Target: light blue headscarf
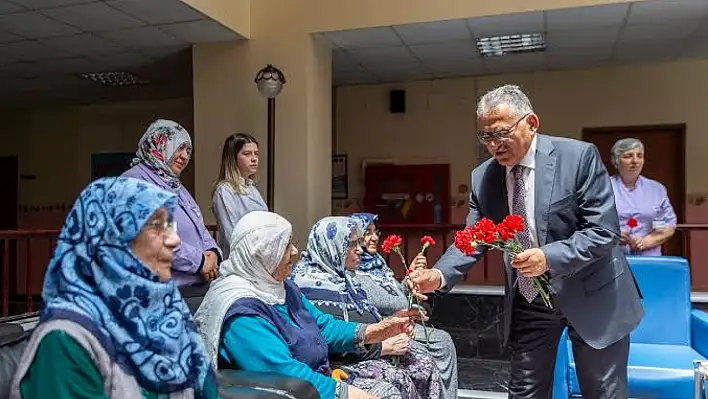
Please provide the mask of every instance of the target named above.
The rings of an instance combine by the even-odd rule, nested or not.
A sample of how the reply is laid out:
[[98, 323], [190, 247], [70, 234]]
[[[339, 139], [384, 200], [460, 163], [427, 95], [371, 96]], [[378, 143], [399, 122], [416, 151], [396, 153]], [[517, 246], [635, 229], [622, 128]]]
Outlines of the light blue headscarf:
[[197, 397], [216, 397], [216, 383], [214, 371], [207, 357], [191, 315], [175, 284], [170, 281], [164, 282], [135, 256], [131, 249], [131, 243], [154, 213], [163, 206], [171, 217], [176, 206], [176, 196], [141, 180], [130, 178], [105, 178], [94, 181], [82, 191], [66, 220], [59, 236], [57, 246], [46, 273], [42, 295], [44, 304], [40, 322], [58, 319], [67, 319], [78, 323], [95, 335], [115, 362], [135, 378], [141, 387], [156, 393], [171, 393], [194, 387]]
[[[365, 244], [361, 258], [361, 262], [356, 274], [362, 274], [368, 276], [384, 288], [395, 294], [400, 289], [400, 283], [395, 279], [395, 275], [387, 264], [385, 259], [377, 252], [373, 253], [368, 252], [368, 249]], [[358, 222], [361, 228], [364, 233], [370, 224], [377, 224], [378, 216], [370, 213], [353, 213], [350, 217]]]
[[317, 222], [310, 231], [306, 249], [301, 259], [294, 267], [290, 277], [300, 288], [302, 293], [314, 304], [322, 306], [334, 306], [347, 311], [356, 311], [360, 314], [367, 312], [373, 314], [376, 319], [380, 321], [381, 317], [376, 308], [369, 304], [365, 293], [355, 285], [350, 274], [345, 268], [347, 248], [350, 244], [350, 236], [352, 232], [357, 232], [357, 237], [361, 238], [361, 230], [358, 223], [354, 219], [347, 217], [327, 217]]

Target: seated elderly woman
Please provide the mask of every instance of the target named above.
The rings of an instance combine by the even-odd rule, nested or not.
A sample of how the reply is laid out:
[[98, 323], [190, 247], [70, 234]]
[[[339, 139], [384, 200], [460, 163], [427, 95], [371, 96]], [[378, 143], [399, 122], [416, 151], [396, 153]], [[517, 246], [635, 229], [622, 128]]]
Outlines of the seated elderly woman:
[[94, 181], [80, 195], [67, 218], [45, 276], [42, 295], [44, 305], [39, 322], [30, 339], [12, 383], [10, 398], [14, 399], [125, 398], [216, 398], [218, 389], [214, 372], [191, 316], [175, 284], [170, 280], [173, 252], [181, 242], [174, 230], [173, 214], [177, 204], [176, 195], [136, 179], [126, 178], [108, 178]]
[[204, 282], [216, 278], [221, 257], [217, 244], [205, 227], [200, 208], [187, 190], [181, 185], [180, 176], [189, 162], [192, 149], [191, 139], [186, 129], [174, 121], [159, 119], [152, 123], [139, 141], [137, 152], [130, 169], [123, 174], [124, 177], [132, 177], [144, 180], [176, 194], [178, 205], [174, 216], [177, 232], [183, 241], [176, 250], [172, 266], [175, 283], [182, 289], [183, 295], [187, 300], [192, 297], [201, 298], [209, 286]]
[[[369, 323], [381, 320], [381, 315], [377, 308], [371, 305], [366, 295], [352, 279], [352, 275], [358, 266], [363, 245], [362, 230], [355, 219], [347, 217], [327, 217], [317, 222], [311, 230], [306, 249], [301, 260], [294, 267], [292, 278], [307, 298], [324, 312], [345, 320]], [[405, 398], [437, 398], [441, 395], [442, 385], [438, 369], [425, 346], [409, 339], [408, 335], [400, 335], [383, 342], [383, 355], [403, 355], [345, 365], [341, 367], [352, 375], [364, 376], [368, 378], [385, 380], [394, 384]]]
[[[408, 307], [408, 293], [406, 285], [396, 280], [393, 272], [386, 263], [385, 259], [378, 253], [378, 247], [379, 239], [378, 216], [368, 213], [356, 213], [350, 216], [358, 221], [364, 232], [364, 239], [360, 263], [353, 276], [354, 282], [359, 284], [362, 290], [366, 293], [370, 303], [383, 315], [389, 315], [400, 309]], [[423, 325], [417, 324], [414, 339], [421, 343], [428, 343], [428, 349], [435, 360], [443, 382], [443, 398], [457, 398], [458, 383], [457, 378], [457, 363], [456, 350], [451, 336], [446, 331], [427, 327], [427, 335]], [[414, 262], [417, 267], [427, 268], [427, 261], [424, 255], [418, 254]]]
[[640, 140], [632, 138], [626, 138], [617, 141], [612, 147], [611, 161], [619, 173], [611, 177], [617, 211], [620, 219], [621, 243], [625, 251], [634, 255], [653, 256], [660, 256], [662, 252], [662, 245], [673, 236], [677, 222], [677, 218], [669, 199], [665, 186], [659, 182], [645, 177], [641, 175], [644, 164], [645, 147]]
[[401, 398], [400, 394], [393, 386], [382, 381], [368, 380], [364, 378], [351, 378], [346, 382], [333, 379], [327, 353], [355, 352], [361, 345], [381, 341], [389, 337], [412, 331], [415, 312], [403, 311], [378, 323], [366, 324], [340, 321], [321, 312], [306, 299], [295, 284], [287, 279], [292, 269], [292, 260], [298, 251], [292, 243], [292, 225], [278, 214], [264, 211], [253, 211], [243, 216], [235, 226], [231, 236], [230, 255], [220, 266], [220, 277], [212, 283], [195, 317], [211, 359], [220, 369], [227, 368], [278, 373], [303, 379], [311, 383], [323, 399], [340, 398]]

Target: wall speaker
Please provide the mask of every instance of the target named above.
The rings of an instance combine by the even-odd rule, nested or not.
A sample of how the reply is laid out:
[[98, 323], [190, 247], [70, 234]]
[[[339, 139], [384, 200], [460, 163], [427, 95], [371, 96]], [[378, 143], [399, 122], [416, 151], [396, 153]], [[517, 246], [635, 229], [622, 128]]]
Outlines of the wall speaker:
[[405, 113], [406, 105], [406, 94], [405, 90], [390, 90], [390, 113]]

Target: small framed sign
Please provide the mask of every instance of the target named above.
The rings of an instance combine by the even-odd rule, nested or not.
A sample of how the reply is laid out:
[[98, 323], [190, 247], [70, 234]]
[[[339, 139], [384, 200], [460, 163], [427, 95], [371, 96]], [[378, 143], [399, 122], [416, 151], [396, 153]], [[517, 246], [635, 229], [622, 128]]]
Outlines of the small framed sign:
[[348, 182], [347, 159], [347, 155], [332, 155], [332, 199], [348, 199]]

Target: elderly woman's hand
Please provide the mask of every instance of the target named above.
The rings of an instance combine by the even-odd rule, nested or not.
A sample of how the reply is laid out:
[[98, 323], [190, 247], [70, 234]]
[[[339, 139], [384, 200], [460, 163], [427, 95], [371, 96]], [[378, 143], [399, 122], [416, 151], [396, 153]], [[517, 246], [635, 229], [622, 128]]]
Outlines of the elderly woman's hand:
[[631, 247], [634, 252], [640, 252], [652, 248], [654, 244], [649, 236], [639, 237], [633, 236], [635, 237], [631, 237], [630, 242]]
[[350, 385], [346, 388], [348, 388], [348, 398], [346, 399], [378, 399], [378, 397], [370, 394], [352, 385]]
[[204, 254], [204, 262], [202, 266], [201, 272], [206, 280], [215, 280], [218, 276], [218, 259], [215, 253], [211, 251], [205, 251]]
[[630, 243], [631, 237], [629, 232], [623, 230], [622, 232], [621, 230], [620, 240], [620, 244], [622, 245], [626, 245]]
[[365, 336], [364, 343], [372, 343], [381, 342], [386, 339], [401, 334], [411, 335], [415, 327], [414, 321], [420, 319], [427, 320], [427, 316], [422, 315], [417, 309], [405, 309], [397, 311], [393, 316], [388, 317], [377, 323], [368, 325], [365, 331]]
[[400, 334], [396, 336], [382, 341], [382, 355], [387, 356], [400, 355], [404, 355], [408, 352], [410, 344], [410, 337], [405, 334]]

